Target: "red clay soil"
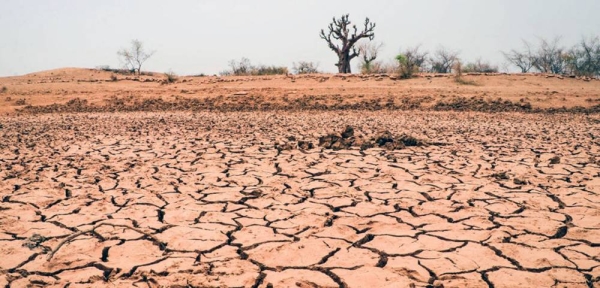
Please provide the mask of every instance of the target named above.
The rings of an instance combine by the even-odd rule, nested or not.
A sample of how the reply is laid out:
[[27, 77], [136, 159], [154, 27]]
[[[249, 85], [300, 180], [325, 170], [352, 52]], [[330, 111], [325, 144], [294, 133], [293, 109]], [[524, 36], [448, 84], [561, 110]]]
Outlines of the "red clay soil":
[[[560, 114], [386, 111], [296, 112], [271, 112], [155, 112], [16, 115], [0, 116], [0, 287], [551, 287], [600, 287], [600, 119], [598, 115]], [[365, 149], [352, 145], [335, 150], [318, 147], [320, 137], [346, 131], [347, 126], [353, 127], [353, 137], [371, 138], [386, 130], [397, 140], [399, 135], [412, 135], [427, 145], [405, 145]]]

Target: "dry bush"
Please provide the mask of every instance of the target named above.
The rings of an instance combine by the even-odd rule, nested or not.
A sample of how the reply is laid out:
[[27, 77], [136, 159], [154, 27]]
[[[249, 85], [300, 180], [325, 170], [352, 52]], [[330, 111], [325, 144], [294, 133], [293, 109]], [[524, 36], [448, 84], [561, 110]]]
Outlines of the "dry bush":
[[126, 75], [130, 75], [135, 73], [135, 70], [123, 69], [116, 69], [112, 68], [108, 65], [101, 65], [94, 68], [100, 71], [109, 72], [116, 74]]
[[118, 81], [118, 77], [114, 74], [111, 74], [110, 79], [110, 80], [114, 82]]
[[376, 69], [379, 64], [375, 61], [384, 45], [383, 43], [364, 42], [359, 45], [359, 51], [362, 56], [361, 62], [359, 65], [362, 74], [374, 74]]
[[265, 75], [285, 75], [289, 73], [289, 71], [287, 67], [277, 66], [272, 65], [272, 66], [261, 65], [250, 71], [252, 72], [249, 74], [252, 75], [260, 76]]
[[434, 73], [451, 73], [453, 68], [455, 64], [459, 59], [458, 57], [459, 53], [458, 51], [452, 51], [440, 45], [437, 50], [433, 54], [433, 56], [429, 58], [429, 64], [430, 66], [428, 70]]
[[478, 86], [479, 84], [474, 81], [470, 80], [466, 80], [462, 77], [463, 75], [463, 69], [462, 64], [460, 60], [456, 60], [452, 68], [454, 72], [454, 81], [459, 84], [462, 85], [469, 85]]
[[165, 78], [165, 82], [169, 84], [174, 83], [178, 80], [178, 76], [172, 71], [170, 71], [165, 73], [164, 72]]
[[287, 67], [276, 66], [272, 65], [273, 66], [262, 65], [256, 66], [252, 65], [248, 58], [242, 58], [240, 61], [232, 60], [229, 63], [231, 70], [227, 70], [220, 72], [220, 76], [228, 76], [232, 75], [237, 76], [251, 76], [274, 75], [285, 75], [289, 72]]
[[462, 68], [462, 72], [467, 73], [498, 73], [499, 70], [497, 66], [492, 66], [489, 62], [485, 62], [481, 59], [479, 59], [474, 62], [469, 63], [463, 66]]
[[19, 99], [15, 101], [15, 105], [20, 106], [22, 106], [27, 105], [26, 100], [22, 98], [20, 99]]
[[319, 73], [318, 66], [320, 65], [313, 63], [315, 62], [302, 61], [297, 62], [299, 63], [293, 63], [293, 66], [292, 70], [294, 74], [315, 74]]
[[4, 86], [0, 89], [0, 93], [6, 93], [8, 90], [9, 89], [5, 86]]
[[466, 85], [477, 86], [481, 86], [478, 83], [472, 80], [467, 80], [462, 77], [455, 77], [454, 79], [456, 83], [460, 84], [461, 85]]

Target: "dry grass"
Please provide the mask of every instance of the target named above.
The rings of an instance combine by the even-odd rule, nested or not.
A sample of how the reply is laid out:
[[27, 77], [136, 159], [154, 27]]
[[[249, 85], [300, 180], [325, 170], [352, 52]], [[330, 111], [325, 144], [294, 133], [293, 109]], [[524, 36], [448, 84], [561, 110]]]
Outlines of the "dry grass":
[[479, 86], [481, 86], [480, 84], [472, 80], [467, 80], [462, 77], [456, 76], [454, 79], [455, 82], [461, 85]]

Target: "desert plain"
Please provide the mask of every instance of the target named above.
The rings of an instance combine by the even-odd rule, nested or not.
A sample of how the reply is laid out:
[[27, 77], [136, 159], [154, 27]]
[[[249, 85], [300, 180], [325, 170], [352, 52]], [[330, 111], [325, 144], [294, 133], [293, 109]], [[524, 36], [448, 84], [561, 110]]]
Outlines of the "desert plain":
[[538, 74], [466, 75], [469, 84], [458, 83], [449, 75], [424, 75], [412, 80], [399, 80], [387, 75], [332, 75], [228, 77], [179, 77], [175, 83], [166, 83], [162, 75], [129, 76], [88, 69], [68, 68], [0, 79], [0, 145], [0, 287], [511, 287], [600, 287], [600, 81]]

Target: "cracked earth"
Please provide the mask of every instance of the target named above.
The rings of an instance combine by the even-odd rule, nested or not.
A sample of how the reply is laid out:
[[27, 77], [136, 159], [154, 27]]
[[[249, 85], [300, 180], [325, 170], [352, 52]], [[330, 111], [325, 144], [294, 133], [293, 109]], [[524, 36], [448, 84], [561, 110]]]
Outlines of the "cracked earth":
[[[415, 287], [600, 287], [600, 117], [581, 115], [492, 114], [435, 112], [356, 112], [164, 113], [62, 114], [0, 117], [0, 287]], [[362, 151], [358, 148], [335, 151], [321, 148], [281, 150], [277, 144], [300, 140], [316, 143], [319, 137], [348, 126], [369, 136], [386, 129], [396, 134], [405, 133], [440, 145], [412, 147], [392, 151], [376, 148]]]

